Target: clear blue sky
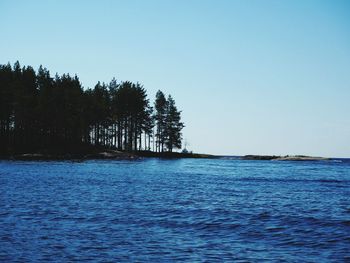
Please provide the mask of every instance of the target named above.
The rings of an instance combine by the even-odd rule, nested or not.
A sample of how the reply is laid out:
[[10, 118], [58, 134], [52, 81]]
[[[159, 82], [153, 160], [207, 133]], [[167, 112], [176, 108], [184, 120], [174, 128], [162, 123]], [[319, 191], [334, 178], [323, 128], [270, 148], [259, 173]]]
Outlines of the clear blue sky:
[[84, 87], [93, 87], [98, 80], [109, 82], [114, 75], [119, 80], [140, 81], [147, 90], [152, 101], [157, 89], [172, 94], [183, 114], [185, 124], [184, 135], [193, 151], [217, 154], [303, 154], [325, 156], [350, 157], [350, 1], [324, 1], [320, 0], [278, 1], [189, 0], [135, 1], [29, 1], [1, 0], [0, 5], [0, 63], [14, 62], [18, 60], [23, 64], [38, 67], [41, 63], [52, 72], [78, 74]]

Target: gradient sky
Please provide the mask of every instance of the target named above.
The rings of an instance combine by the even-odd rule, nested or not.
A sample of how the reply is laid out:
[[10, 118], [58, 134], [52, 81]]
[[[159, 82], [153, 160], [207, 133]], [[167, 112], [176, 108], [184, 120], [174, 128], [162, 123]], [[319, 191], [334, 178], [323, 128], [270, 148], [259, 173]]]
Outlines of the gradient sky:
[[98, 80], [108, 82], [115, 76], [119, 80], [139, 81], [147, 89], [152, 103], [156, 91], [160, 89], [174, 97], [187, 127], [183, 131], [191, 151], [232, 155], [255, 154], [301, 154], [338, 157], [350, 157], [350, 1], [311, 1], [234, 1], [226, 0], [100, 1], [28, 1], [0, 0], [0, 64], [19, 60], [21, 64], [30, 65], [37, 69], [41, 63], [53, 73], [76, 73], [85, 87], [93, 87]]

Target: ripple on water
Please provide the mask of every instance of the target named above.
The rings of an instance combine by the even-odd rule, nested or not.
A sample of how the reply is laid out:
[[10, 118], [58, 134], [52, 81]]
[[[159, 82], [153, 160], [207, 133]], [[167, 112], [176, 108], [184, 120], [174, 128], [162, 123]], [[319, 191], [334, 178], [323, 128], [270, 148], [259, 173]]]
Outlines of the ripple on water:
[[156, 262], [178, 261], [197, 262], [205, 261], [252, 262], [297, 262], [344, 261], [349, 260], [348, 253], [350, 245], [350, 199], [350, 162], [327, 162], [297, 163], [197, 159], [173, 160], [145, 159], [137, 162], [123, 161], [89, 161], [80, 163], [64, 162], [0, 162], [0, 224], [0, 262], [78, 261], [115, 262], [145, 261]]

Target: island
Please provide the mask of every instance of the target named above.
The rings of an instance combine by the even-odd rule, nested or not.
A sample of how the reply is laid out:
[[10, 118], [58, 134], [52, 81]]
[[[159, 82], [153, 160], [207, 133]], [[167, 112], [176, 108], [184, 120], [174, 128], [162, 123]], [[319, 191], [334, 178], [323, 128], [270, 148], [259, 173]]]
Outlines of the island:
[[324, 161], [331, 160], [331, 158], [321, 157], [317, 157], [301, 155], [288, 155], [284, 156], [266, 155], [246, 155], [242, 157], [241, 158], [241, 159], [246, 160], [264, 160], [283, 161]]

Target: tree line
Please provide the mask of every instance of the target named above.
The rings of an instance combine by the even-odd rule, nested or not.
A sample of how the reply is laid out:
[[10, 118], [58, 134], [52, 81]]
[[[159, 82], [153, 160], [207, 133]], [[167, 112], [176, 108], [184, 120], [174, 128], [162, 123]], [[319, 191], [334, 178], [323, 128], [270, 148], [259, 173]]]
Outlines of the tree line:
[[84, 89], [77, 76], [71, 76], [67, 74], [51, 76], [49, 70], [41, 66], [36, 72], [31, 66], [22, 66], [18, 61], [12, 65], [8, 64], [0, 65], [0, 154], [7, 154], [31, 152], [53, 152], [58, 153], [77, 152], [96, 147], [116, 149], [123, 151], [155, 151], [159, 152], [172, 151], [177, 148], [181, 148], [182, 132], [184, 125], [181, 119], [181, 112], [177, 108], [174, 100], [170, 94], [167, 98], [161, 90], [157, 92], [154, 105], [150, 104], [146, 91], [141, 84], [128, 81], [118, 82], [114, 78], [107, 84], [98, 82], [93, 89]]

